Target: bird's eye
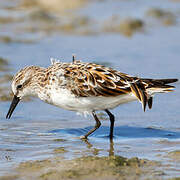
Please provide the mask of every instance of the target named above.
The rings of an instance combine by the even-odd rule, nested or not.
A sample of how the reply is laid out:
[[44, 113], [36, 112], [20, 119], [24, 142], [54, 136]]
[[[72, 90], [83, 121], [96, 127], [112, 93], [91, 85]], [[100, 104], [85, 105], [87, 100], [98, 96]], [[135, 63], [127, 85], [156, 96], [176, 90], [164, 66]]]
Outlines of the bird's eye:
[[17, 88], [18, 89], [22, 88], [22, 85], [18, 85]]

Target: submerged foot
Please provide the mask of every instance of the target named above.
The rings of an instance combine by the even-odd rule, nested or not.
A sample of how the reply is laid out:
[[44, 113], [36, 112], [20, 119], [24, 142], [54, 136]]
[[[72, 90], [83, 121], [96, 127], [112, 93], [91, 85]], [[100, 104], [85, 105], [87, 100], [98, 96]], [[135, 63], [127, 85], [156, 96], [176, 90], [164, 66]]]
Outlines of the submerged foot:
[[82, 135], [81, 137], [80, 135], [80, 139], [85, 140], [89, 139], [87, 137], [87, 136]]

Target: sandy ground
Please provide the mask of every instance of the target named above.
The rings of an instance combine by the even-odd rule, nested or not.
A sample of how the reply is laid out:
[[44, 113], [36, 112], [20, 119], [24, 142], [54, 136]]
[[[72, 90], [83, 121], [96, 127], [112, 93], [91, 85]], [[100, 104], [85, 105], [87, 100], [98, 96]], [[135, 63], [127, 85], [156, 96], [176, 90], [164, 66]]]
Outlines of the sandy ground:
[[[87, 156], [82, 157], [71, 160], [66, 160], [61, 157], [48, 158], [46, 160], [28, 161], [21, 163], [20, 164], [11, 175], [4, 176], [0, 178], [0, 180], [25, 180], [23, 179], [30, 180], [32, 179], [37, 180], [58, 180], [60, 179], [65, 180], [70, 179], [77, 180], [86, 179], [111, 180], [116, 180], [116, 179], [120, 180], [129, 179], [127, 180], [136, 179], [164, 179], [166, 174], [163, 169], [165, 169], [167, 165], [163, 165], [157, 161], [152, 161], [144, 159], [140, 159], [136, 157], [130, 159], [120, 156], [111, 155], [107, 157]], [[167, 157], [169, 164], [172, 161], [180, 162], [180, 151], [175, 151], [167, 154], [166, 159]], [[61, 151], [55, 151], [55, 153], [65, 153], [62, 149]], [[176, 177], [174, 178], [169, 178], [172, 180], [179, 180], [180, 178]]]
[[147, 160], [143, 160], [136, 158], [127, 159], [121, 156], [99, 157], [88, 156], [86, 157], [79, 158], [72, 160], [64, 160], [61, 158], [55, 158], [39, 161], [28, 161], [20, 164], [16, 171], [16, 175], [8, 176], [1, 177], [2, 180], [9, 179], [28, 179], [47, 180], [54, 179], [52, 180], [65, 179], [100, 179], [98, 180], [105, 179], [109, 179], [113, 180], [118, 179], [150, 179], [158, 179], [164, 173], [155, 169], [159, 166], [159, 163], [157, 162]]

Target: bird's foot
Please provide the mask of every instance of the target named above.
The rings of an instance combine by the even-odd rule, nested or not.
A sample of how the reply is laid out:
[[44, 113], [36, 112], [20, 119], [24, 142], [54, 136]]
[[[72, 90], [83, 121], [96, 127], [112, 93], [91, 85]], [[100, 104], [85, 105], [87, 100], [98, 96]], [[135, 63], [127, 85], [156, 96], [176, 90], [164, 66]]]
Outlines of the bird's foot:
[[85, 140], [87, 140], [87, 136], [82, 135], [81, 137], [80, 135], [80, 139]]

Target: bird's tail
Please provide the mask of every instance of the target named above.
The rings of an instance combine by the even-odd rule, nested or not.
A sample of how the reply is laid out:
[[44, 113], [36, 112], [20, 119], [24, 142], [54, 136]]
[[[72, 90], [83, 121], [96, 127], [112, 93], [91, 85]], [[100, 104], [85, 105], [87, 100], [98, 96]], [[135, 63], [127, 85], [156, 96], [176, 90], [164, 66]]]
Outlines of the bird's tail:
[[178, 81], [178, 79], [139, 79], [139, 81], [134, 82], [136, 83], [131, 84], [131, 90], [142, 104], [142, 106], [145, 112], [146, 107], [147, 103], [150, 110], [152, 107], [153, 99], [153, 95], [156, 93], [160, 93], [169, 92], [174, 91], [172, 90], [176, 87], [168, 84]]
[[173, 90], [175, 87], [171, 85], [168, 84], [173, 83], [179, 80], [177, 79], [143, 79], [141, 80], [149, 85], [146, 88], [146, 89], [150, 94], [153, 93], [151, 94], [158, 93], [169, 92], [173, 91]]

